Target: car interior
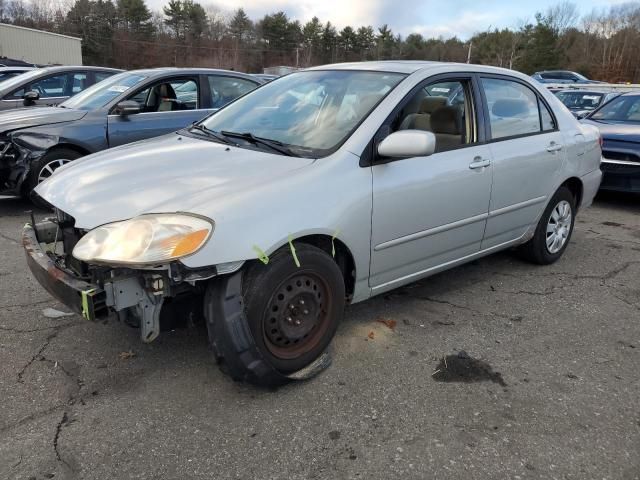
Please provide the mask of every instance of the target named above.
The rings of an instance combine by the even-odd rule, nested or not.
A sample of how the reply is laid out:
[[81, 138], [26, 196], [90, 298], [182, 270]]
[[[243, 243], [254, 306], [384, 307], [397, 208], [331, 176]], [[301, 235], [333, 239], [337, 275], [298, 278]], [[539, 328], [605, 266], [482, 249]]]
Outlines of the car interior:
[[436, 152], [440, 152], [450, 150], [471, 142], [474, 137], [473, 126], [466, 113], [470, 105], [469, 101], [468, 86], [463, 82], [443, 82], [440, 87], [432, 85], [422, 89], [412, 98], [407, 103], [402, 109], [392, 126], [392, 130], [404, 130], [413, 129], [433, 132], [436, 138]]
[[[134, 100], [142, 106], [141, 111], [145, 113], [191, 110], [197, 107], [190, 102], [184, 102], [179, 100], [174, 87], [176, 87], [192, 81], [191, 79], [184, 81], [162, 82], [142, 90], [130, 97], [130, 100]], [[197, 98], [197, 94], [194, 96]]]

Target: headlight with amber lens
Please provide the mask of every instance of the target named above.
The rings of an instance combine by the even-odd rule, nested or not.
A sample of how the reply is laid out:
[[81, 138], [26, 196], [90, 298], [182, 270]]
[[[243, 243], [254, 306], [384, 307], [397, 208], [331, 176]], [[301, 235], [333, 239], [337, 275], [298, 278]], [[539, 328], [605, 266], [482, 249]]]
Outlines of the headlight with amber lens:
[[202, 218], [184, 214], [150, 214], [124, 221], [107, 224], [92, 230], [82, 237], [73, 250], [73, 256], [81, 261], [100, 263], [132, 265], [145, 265], [163, 263], [195, 253], [206, 243], [214, 228], [214, 222]]

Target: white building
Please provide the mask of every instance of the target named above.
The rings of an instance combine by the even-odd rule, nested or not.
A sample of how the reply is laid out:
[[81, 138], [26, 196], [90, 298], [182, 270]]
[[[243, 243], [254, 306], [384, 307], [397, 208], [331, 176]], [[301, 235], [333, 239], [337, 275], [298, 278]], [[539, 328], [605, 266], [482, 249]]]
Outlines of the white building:
[[0, 23], [0, 56], [24, 61], [29, 63], [47, 65], [82, 65], [81, 39], [74, 37]]

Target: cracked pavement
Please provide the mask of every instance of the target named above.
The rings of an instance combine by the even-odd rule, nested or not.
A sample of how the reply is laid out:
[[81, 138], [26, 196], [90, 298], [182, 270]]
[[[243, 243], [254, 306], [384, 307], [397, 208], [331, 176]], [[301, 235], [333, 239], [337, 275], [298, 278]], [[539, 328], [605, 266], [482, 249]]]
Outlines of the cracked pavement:
[[[77, 316], [52, 319], [41, 314], [46, 307], [67, 310], [48, 295], [28, 273], [19, 239], [30, 205], [20, 200], [0, 197], [0, 391], [0, 478], [15, 479], [228, 479], [353, 479], [357, 478], [474, 479], [640, 479], [640, 197], [606, 195], [579, 215], [571, 244], [560, 262], [545, 268], [524, 263], [510, 252], [490, 256], [348, 308], [334, 343], [332, 367], [313, 380], [268, 392], [229, 381], [214, 364], [203, 326], [165, 332], [152, 345], [141, 344], [137, 331], [114, 320], [91, 324]], [[435, 368], [469, 358], [481, 368], [465, 378], [445, 377]]]

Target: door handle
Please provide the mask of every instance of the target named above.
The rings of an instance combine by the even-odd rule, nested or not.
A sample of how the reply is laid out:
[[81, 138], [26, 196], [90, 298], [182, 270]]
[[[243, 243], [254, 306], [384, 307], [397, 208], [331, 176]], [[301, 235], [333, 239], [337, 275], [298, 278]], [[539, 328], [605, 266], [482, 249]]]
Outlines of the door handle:
[[479, 157], [475, 157], [473, 161], [469, 166], [470, 169], [476, 169], [486, 167], [490, 165], [492, 160], [488, 159], [482, 159], [484, 158], [477, 156]]
[[553, 153], [554, 152], [559, 151], [564, 147], [560, 144], [558, 144], [554, 142], [551, 142], [547, 148], [546, 150]]

